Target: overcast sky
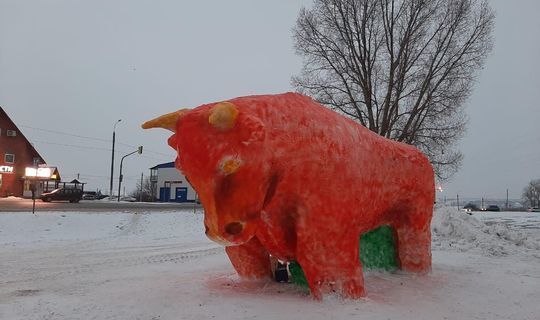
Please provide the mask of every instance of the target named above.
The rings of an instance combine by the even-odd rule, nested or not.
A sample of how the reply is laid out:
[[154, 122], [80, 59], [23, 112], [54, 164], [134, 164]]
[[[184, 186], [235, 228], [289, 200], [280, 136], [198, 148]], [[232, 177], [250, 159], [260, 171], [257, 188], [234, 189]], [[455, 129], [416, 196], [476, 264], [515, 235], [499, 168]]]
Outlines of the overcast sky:
[[[251, 0], [211, 1], [95, 1], [42, 1], [0, 0], [0, 104], [50, 165], [58, 165], [63, 180], [71, 180], [79, 173], [90, 189], [100, 188], [107, 194], [109, 184], [112, 130], [116, 120], [123, 119], [117, 126], [117, 159], [144, 144], [143, 156], [133, 155], [124, 161], [126, 192], [132, 191], [141, 173], [148, 174], [148, 167], [174, 160], [175, 154], [166, 144], [168, 133], [162, 130], [144, 131], [139, 128], [141, 123], [155, 116], [178, 109], [245, 95], [292, 91], [289, 78], [300, 71], [301, 59], [294, 54], [291, 32], [300, 8], [312, 4], [310, 0], [255, 1]], [[467, 104], [469, 130], [460, 143], [465, 159], [461, 170], [439, 195], [473, 197], [504, 198], [509, 187], [510, 197], [517, 198], [528, 181], [540, 177], [540, 76], [540, 2], [536, 0], [493, 0], [492, 4], [497, 12], [494, 49]], [[119, 161], [114, 169], [117, 176]]]

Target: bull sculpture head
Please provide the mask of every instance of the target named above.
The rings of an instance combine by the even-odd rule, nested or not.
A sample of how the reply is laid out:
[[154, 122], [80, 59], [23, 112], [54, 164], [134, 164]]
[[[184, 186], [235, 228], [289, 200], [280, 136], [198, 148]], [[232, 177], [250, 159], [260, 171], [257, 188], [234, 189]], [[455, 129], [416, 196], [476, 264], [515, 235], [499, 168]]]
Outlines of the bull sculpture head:
[[236, 105], [232, 102], [220, 102], [214, 104], [204, 105], [194, 109], [184, 109], [161, 116], [142, 125], [144, 129], [159, 127], [175, 132], [168, 140], [169, 145], [177, 151], [176, 166], [185, 176], [197, 192], [205, 211], [204, 221], [207, 235], [212, 240], [225, 245], [238, 245], [246, 242], [254, 236], [260, 219], [260, 213], [273, 188], [270, 173], [270, 164], [265, 154], [265, 126], [258, 117], [242, 111], [247, 109]]

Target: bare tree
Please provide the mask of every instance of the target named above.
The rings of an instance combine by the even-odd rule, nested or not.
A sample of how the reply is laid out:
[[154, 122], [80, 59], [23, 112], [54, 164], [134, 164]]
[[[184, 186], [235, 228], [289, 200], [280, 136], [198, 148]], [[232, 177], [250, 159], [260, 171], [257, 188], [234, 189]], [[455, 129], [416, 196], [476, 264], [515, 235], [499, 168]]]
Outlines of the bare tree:
[[[147, 177], [143, 179], [142, 190], [141, 189], [141, 185], [140, 181], [137, 181], [136, 188], [130, 195], [131, 196], [135, 198], [139, 201], [140, 198], [144, 202], [152, 202], [156, 200], [155, 197], [155, 191], [149, 177]], [[141, 197], [142, 194], [142, 199]]]
[[536, 179], [538, 180], [531, 180], [528, 185], [524, 188], [522, 195], [523, 201], [524, 199], [525, 205], [532, 207], [540, 207], [540, 179]]
[[492, 47], [492, 32], [494, 24], [494, 13], [485, 0], [315, 0], [312, 9], [302, 8], [293, 32], [296, 51], [305, 61], [300, 75], [293, 77], [292, 82], [298, 91], [310, 95], [323, 104], [359, 122], [371, 130], [385, 137], [417, 146], [430, 158], [439, 179], [444, 180], [454, 174], [460, 166], [462, 155], [455, 148], [455, 144], [465, 131], [466, 119], [463, 109], [464, 102], [470, 95], [475, 78]]

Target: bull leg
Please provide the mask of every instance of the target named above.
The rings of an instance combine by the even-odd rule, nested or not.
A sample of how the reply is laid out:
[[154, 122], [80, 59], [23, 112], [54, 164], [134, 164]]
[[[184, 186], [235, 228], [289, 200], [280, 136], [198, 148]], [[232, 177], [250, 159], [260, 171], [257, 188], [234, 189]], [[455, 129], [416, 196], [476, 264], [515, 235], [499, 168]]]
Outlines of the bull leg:
[[344, 238], [338, 236], [330, 235], [322, 236], [318, 233], [316, 238], [311, 236], [309, 239], [304, 239], [298, 243], [298, 262], [302, 268], [314, 299], [321, 300], [324, 293], [338, 292], [342, 297], [354, 299], [361, 297], [365, 295], [362, 268], [359, 257], [358, 242], [358, 235]]
[[241, 277], [250, 278], [264, 278], [272, 276], [269, 254], [259, 241], [257, 237], [253, 237], [252, 239], [242, 245], [234, 246], [227, 246], [225, 250], [234, 268]]
[[421, 273], [426, 273], [431, 271], [431, 237], [430, 226], [432, 211], [432, 207], [428, 205], [405, 217], [405, 219], [393, 224], [397, 241], [397, 249], [399, 266], [402, 270]]

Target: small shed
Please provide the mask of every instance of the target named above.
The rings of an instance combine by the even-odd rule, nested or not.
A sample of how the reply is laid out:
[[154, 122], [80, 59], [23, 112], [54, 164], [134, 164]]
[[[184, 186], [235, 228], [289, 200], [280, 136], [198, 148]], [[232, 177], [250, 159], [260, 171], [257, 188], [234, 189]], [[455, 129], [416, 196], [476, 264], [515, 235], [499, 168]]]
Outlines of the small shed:
[[59, 183], [62, 184], [62, 187], [66, 188], [72, 188], [79, 189], [83, 191], [84, 191], [84, 186], [86, 183], [81, 182], [77, 179], [74, 179], [68, 183], [63, 182]]

